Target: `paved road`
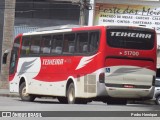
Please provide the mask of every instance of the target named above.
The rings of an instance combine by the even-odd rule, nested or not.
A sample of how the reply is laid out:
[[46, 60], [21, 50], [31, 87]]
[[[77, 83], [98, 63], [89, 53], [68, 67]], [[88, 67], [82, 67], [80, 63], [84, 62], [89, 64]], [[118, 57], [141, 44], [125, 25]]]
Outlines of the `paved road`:
[[[107, 117], [108, 120], [108, 118], [111, 119], [124, 120], [128, 118], [126, 117], [122, 119], [122, 117], [116, 117], [116, 115], [122, 114], [120, 113], [115, 112], [118, 111], [136, 111], [141, 114], [140, 110], [141, 111], [160, 111], [160, 106], [156, 105], [146, 104], [136, 104], [118, 105], [108, 105], [101, 102], [92, 102], [86, 105], [74, 104], [61, 104], [56, 100], [58, 99], [36, 99], [35, 102], [25, 102], [20, 100], [20, 98], [16, 97], [0, 97], [0, 111], [52, 111], [51, 114], [56, 114], [52, 112], [54, 111], [82, 111], [82, 113], [77, 113], [79, 114], [83, 114], [81, 115], [88, 116], [84, 114], [84, 110], [86, 113], [87, 114], [92, 115], [94, 116], [97, 110], [98, 111], [109, 111], [111, 112], [105, 114], [111, 114], [111, 117]], [[88, 119], [97, 120], [106, 119], [106, 118], [100, 117], [99, 118], [93, 117], [93, 118], [91, 117], [85, 118], [87, 117], [80, 117], [82, 118], [78, 118], [78, 120], [85, 119], [90, 120]], [[151, 117], [146, 117], [148, 118], [141, 117], [141, 120], [151, 120]], [[61, 119], [68, 120], [66, 119], [70, 120], [70, 117], [61, 117]], [[63, 112], [60, 112], [62, 113], [58, 113], [58, 116], [60, 116], [64, 114]], [[133, 119], [133, 120], [137, 118], [138, 117], [130, 117], [131, 120]], [[86, 112], [87, 111], [95, 111], [95, 112], [91, 113]], [[77, 114], [71, 112], [68, 114]], [[47, 119], [52, 119], [48, 117]], [[157, 117], [153, 119], [158, 119]], [[57, 118], [60, 119], [59, 117]], [[137, 112], [133, 112], [135, 113]], [[49, 112], [48, 114], [50, 114]]]

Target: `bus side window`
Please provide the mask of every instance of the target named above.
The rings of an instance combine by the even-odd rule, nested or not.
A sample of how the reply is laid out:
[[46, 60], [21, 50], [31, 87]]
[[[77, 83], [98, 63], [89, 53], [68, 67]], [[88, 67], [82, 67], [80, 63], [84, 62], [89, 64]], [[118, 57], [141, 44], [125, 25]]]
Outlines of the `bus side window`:
[[73, 54], [75, 50], [75, 34], [66, 34], [65, 36], [64, 34], [63, 48], [63, 54]]
[[80, 54], [85, 53], [89, 52], [88, 51], [88, 32], [84, 32], [86, 33], [78, 33], [77, 36], [76, 40], [77, 38], [76, 45], [76, 53]]
[[62, 52], [63, 39], [63, 35], [54, 35], [52, 38], [52, 52], [51, 50], [52, 54], [61, 54]]
[[44, 54], [50, 54], [51, 50], [51, 35], [47, 35], [49, 36], [42, 36], [41, 45], [41, 53]]
[[22, 42], [23, 40], [22, 45], [21, 55], [29, 55], [30, 53], [30, 37], [23, 37], [23, 38]]
[[90, 33], [89, 44], [89, 52], [94, 52], [98, 49], [99, 37], [99, 32], [92, 32]]
[[35, 36], [31, 37], [31, 54], [39, 54], [40, 52], [40, 47], [41, 37], [39, 36]]

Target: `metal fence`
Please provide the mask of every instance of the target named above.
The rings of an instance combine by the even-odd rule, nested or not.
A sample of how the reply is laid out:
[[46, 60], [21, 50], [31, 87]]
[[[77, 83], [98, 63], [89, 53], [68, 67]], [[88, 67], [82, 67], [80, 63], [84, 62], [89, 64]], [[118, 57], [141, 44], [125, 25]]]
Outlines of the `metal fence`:
[[25, 33], [34, 31], [38, 29], [38, 27], [31, 27], [26, 25], [22, 25], [20, 26], [14, 26], [14, 39], [18, 34], [23, 33]]

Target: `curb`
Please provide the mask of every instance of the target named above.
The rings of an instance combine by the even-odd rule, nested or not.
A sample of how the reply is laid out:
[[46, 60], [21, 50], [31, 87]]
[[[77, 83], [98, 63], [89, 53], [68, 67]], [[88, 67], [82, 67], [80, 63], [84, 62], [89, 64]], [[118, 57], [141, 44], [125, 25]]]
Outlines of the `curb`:
[[5, 97], [19, 97], [19, 94], [2, 94], [4, 93], [0, 94], [0, 96]]
[[9, 89], [0, 89], [0, 96], [7, 97], [19, 97], [19, 93], [10, 93]]
[[129, 104], [141, 104], [152, 105], [156, 105], [154, 100], [147, 100], [145, 101], [130, 101]]

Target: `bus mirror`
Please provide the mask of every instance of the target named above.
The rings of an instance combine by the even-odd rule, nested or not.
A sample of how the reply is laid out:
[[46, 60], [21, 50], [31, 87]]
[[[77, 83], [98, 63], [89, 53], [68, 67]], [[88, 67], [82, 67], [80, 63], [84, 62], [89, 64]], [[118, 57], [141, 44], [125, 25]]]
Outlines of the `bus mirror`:
[[3, 59], [2, 63], [5, 64], [7, 63], [7, 57], [9, 53], [9, 52], [10, 51], [6, 50], [3, 55]]

